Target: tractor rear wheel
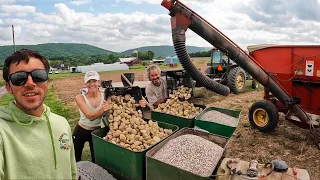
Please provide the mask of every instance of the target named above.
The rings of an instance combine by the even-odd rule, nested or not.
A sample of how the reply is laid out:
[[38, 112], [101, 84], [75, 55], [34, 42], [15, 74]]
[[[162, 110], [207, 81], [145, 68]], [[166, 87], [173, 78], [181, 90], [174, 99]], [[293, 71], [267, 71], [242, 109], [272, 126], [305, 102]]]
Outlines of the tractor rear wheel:
[[237, 94], [243, 92], [246, 86], [246, 75], [244, 70], [240, 67], [233, 67], [229, 72], [228, 77], [227, 86], [231, 89], [229, 90], [235, 94]]
[[265, 100], [254, 103], [249, 110], [249, 120], [251, 125], [256, 128], [260, 131], [265, 133], [273, 131], [276, 127], [278, 123], [279, 119], [279, 115], [278, 111], [276, 107], [272, 102]]

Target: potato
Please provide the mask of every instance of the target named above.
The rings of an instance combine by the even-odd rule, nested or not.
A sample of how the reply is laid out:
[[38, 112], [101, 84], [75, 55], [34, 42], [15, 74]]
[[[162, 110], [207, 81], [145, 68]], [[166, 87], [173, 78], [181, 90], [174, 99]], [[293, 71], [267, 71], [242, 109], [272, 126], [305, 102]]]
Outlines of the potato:
[[132, 128], [128, 127], [127, 126], [126, 131], [131, 134], [132, 132]]
[[124, 147], [125, 143], [121, 142], [118, 144], [122, 147]]
[[156, 136], [155, 137], [154, 135], [153, 140], [155, 140], [155, 142], [157, 142], [161, 141], [160, 137]]
[[147, 149], [150, 147], [148, 144], [143, 144], [144, 148]]
[[134, 141], [134, 143], [137, 147], [138, 146], [142, 144], [140, 141]]
[[137, 151], [141, 151], [141, 147], [140, 146], [136, 146]]
[[135, 149], [136, 147], [135, 143], [134, 145], [133, 143], [130, 147], [131, 149]]
[[137, 134], [137, 130], [136, 129], [132, 129], [131, 133], [135, 135]]
[[140, 143], [141, 142], [143, 141], [143, 137], [141, 135], [139, 138]]
[[172, 130], [170, 129], [164, 129], [164, 131], [165, 133], [170, 135], [171, 133], [172, 135]]
[[126, 136], [124, 134], [120, 134], [120, 140], [122, 141], [126, 140]]
[[124, 97], [124, 98], [126, 101], [130, 101], [131, 99], [131, 95], [130, 94], [126, 94]]
[[157, 143], [155, 140], [151, 139], [150, 144], [153, 145]]
[[118, 130], [114, 133], [114, 137], [119, 137], [121, 133], [121, 132], [122, 131]]
[[104, 136], [108, 139], [106, 140], [111, 140], [112, 138], [112, 136], [110, 135], [106, 135], [108, 136]]
[[161, 132], [160, 131], [157, 135], [158, 137], [162, 139], [163, 138], [165, 133]]
[[129, 144], [125, 144], [124, 147], [127, 148], [131, 146]]

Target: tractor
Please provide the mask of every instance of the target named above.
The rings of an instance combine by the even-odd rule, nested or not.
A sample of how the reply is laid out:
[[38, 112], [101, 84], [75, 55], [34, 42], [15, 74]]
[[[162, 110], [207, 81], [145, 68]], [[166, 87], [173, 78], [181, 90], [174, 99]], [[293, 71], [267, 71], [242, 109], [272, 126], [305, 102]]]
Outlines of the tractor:
[[211, 54], [210, 61], [207, 65], [206, 69], [205, 74], [212, 79], [213, 79], [230, 88], [230, 91], [235, 94], [236, 94], [240, 93], [244, 91], [246, 87], [246, 82], [247, 78], [252, 76], [248, 76], [246, 72], [227, 56], [226, 53], [225, 53], [215, 48], [211, 50]]

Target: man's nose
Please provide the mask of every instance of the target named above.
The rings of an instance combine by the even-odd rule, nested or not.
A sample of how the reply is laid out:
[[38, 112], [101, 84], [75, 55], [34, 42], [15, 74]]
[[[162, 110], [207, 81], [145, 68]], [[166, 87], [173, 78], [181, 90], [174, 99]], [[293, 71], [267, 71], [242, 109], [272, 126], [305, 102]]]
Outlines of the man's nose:
[[31, 76], [32, 75], [28, 75], [28, 76], [25, 86], [35, 86], [35, 84]]

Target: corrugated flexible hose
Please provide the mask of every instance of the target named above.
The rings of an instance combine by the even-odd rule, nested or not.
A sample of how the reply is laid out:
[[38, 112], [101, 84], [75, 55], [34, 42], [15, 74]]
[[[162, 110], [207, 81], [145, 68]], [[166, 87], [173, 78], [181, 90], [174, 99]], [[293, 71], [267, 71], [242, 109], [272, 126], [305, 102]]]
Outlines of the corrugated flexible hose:
[[186, 49], [185, 42], [185, 38], [181, 37], [184, 36], [183, 30], [178, 32], [178, 39], [175, 33], [174, 32], [176, 31], [173, 31], [173, 42], [175, 51], [183, 67], [191, 76], [194, 80], [202, 86], [221, 95], [226, 96], [230, 95], [230, 90], [228, 87], [221, 84], [208, 77], [200, 72], [195, 66], [192, 62]]

